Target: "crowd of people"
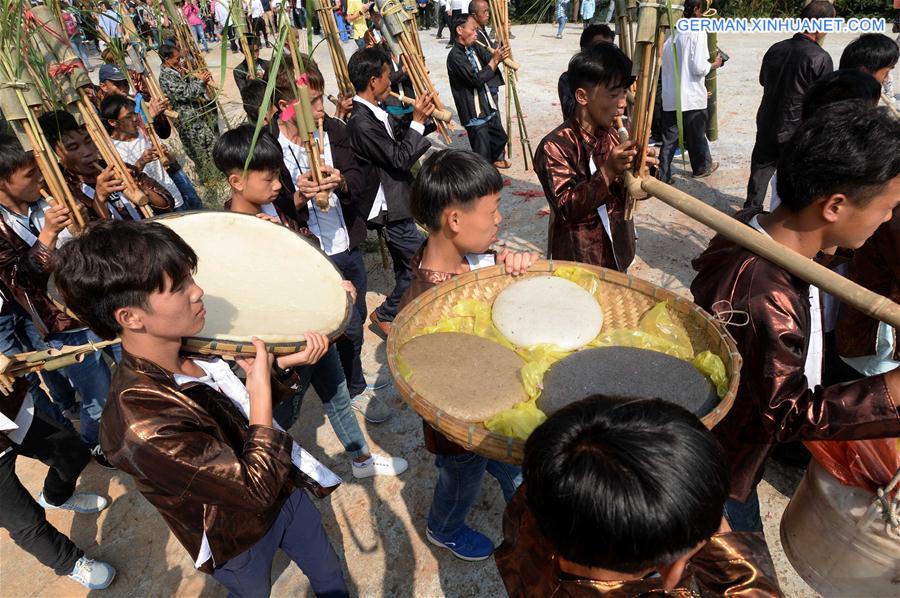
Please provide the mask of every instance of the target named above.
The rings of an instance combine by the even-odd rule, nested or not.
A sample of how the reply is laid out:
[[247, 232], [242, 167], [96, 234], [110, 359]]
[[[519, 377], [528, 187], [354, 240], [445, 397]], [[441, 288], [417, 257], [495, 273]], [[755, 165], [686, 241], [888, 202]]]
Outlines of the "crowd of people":
[[[12, 135], [0, 133], [0, 347], [7, 354], [117, 339], [121, 342], [65, 368], [21, 377], [0, 404], [0, 524], [23, 551], [89, 589], [106, 589], [116, 576], [113, 564], [92, 559], [46, 520], [47, 509], [97, 514], [110, 504], [104, 496], [76, 491], [78, 477], [91, 460], [131, 478], [199, 568], [238, 596], [269, 595], [272, 560], [279, 547], [301, 568], [318, 596], [348, 595], [340, 556], [332, 547], [310, 495], [324, 499], [340, 483], [330, 472], [299, 467], [302, 450], [290, 434], [306, 390], [312, 385], [358, 479], [405, 474], [405, 458], [371, 452], [362, 427], [383, 424], [395, 413], [366, 382], [361, 359], [365, 325], [387, 338], [401, 309], [426, 290], [484, 265], [503, 264], [509, 276], [522, 276], [540, 255], [492, 249], [500, 223], [506, 141], [498, 97], [509, 52], [488, 29], [491, 8], [486, 0], [446, 1], [451, 43], [445, 70], [470, 149], [432, 149], [434, 97], [415, 93], [403, 64], [372, 26], [372, 5], [349, 0], [345, 15], [358, 46], [347, 65], [353, 92], [336, 98], [333, 115], [325, 110], [329, 84], [312, 58], [300, 56], [322, 153], [318, 177], [294, 117], [301, 101], [289, 67], [275, 70], [258, 52], [274, 35], [276, 2], [246, 1], [250, 58], [232, 70], [249, 123], [224, 131], [207, 86], [212, 74], [185, 68], [184, 53], [137, 0], [115, 10], [105, 3], [97, 24], [111, 38], [127, 13], [160, 56], [159, 82], [165, 97], [156, 97], [112, 64], [100, 64], [95, 108], [115, 148], [148, 201], [142, 206], [114, 166], [104, 161], [85, 125], [66, 110], [48, 111], [37, 120], [88, 228], [73, 236], [73, 211], [43, 198], [44, 178], [32, 153]], [[781, 594], [764, 537], [757, 490], [766, 461], [780, 446], [803, 452], [797, 441], [900, 436], [900, 359], [895, 332], [719, 234], [693, 264], [692, 298], [704, 310], [746, 314], [746, 325], [728, 325], [744, 361], [734, 407], [711, 431], [683, 408], [658, 400], [586, 396], [548, 418], [527, 440], [522, 467], [483, 457], [449, 439], [422, 419], [423, 437], [436, 469], [414, 483], [435, 479], [430, 509], [418, 524], [431, 544], [464, 561], [495, 560], [508, 592], [514, 596]], [[885, 34], [863, 34], [844, 49], [837, 71], [815, 31], [774, 44], [763, 58], [759, 80], [763, 88], [745, 208], [734, 217], [773, 240], [897, 302], [900, 183], [900, 120], [876, 104], [900, 51]], [[182, 341], [204, 328], [203, 291], [192, 278], [198, 256], [176, 233], [145, 216], [204, 208], [196, 189], [208, 175], [228, 181], [227, 210], [265, 218], [312, 240], [339, 270], [353, 299], [347, 331], [333, 343], [312, 331], [302, 352], [274, 358], [257, 339], [255, 356], [226, 361], [182, 353]], [[635, 77], [608, 24], [588, 24], [559, 84], [560, 124], [540, 141], [533, 164], [551, 212], [546, 256], [627, 272], [641, 248], [626, 210], [625, 174], [638, 160], [637, 142], [621, 140], [614, 120], [623, 115]], [[727, 59], [709, 54], [704, 40], [681, 33], [666, 43], [663, 56], [680, 55], [679, 74], [664, 66], [661, 82], [660, 152], [646, 152], [650, 173], [668, 182], [679, 136], [678, 109], [695, 178], [716, 171], [705, 135], [707, 98], [701, 79]], [[466, 524], [487, 473], [497, 480], [507, 503], [502, 545]], [[384, 236], [393, 266], [394, 287], [371, 312], [362, 243], [371, 229]], [[217, 38], [234, 39], [216, 4], [185, 0], [180, 7], [201, 48]], [[49, 465], [42, 492], [33, 498], [15, 475], [18, 455]], [[150, 127], [161, 140], [177, 134], [200, 179], [191, 180], [174, 155], [151, 142]], [[834, 17], [832, 3], [813, 0], [800, 16]], [[87, 42], [80, 19], [70, 31], [75, 50]], [[685, 19], [700, 16], [699, 0], [684, 0]], [[769, 179], [774, 179], [770, 211], [762, 210]], [[65, 308], [49, 294], [50, 274]], [[419, 3], [424, 28], [429, 4]], [[409, 106], [391, 92], [413, 98]]]

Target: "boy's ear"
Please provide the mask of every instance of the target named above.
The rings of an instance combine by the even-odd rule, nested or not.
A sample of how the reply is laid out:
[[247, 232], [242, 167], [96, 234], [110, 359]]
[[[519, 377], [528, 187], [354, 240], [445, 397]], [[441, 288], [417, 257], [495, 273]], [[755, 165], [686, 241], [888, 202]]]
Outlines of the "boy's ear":
[[824, 199], [819, 200], [818, 204], [821, 211], [822, 218], [827, 222], [832, 223], [838, 220], [842, 212], [848, 204], [848, 198], [842, 194], [834, 194]]
[[453, 208], [444, 209], [442, 216], [442, 226], [447, 228], [454, 233], [459, 234], [461, 227], [461, 214], [459, 209]]
[[574, 96], [577, 103], [583, 106], [586, 106], [590, 100], [588, 92], [586, 89], [580, 87], [575, 90]]
[[243, 192], [245, 184], [245, 180], [241, 173], [237, 172], [233, 172], [228, 175], [227, 180], [230, 186], [235, 190], [239, 192]]
[[138, 311], [132, 307], [123, 307], [115, 310], [113, 316], [118, 325], [124, 330], [138, 330], [144, 327], [141, 315]]

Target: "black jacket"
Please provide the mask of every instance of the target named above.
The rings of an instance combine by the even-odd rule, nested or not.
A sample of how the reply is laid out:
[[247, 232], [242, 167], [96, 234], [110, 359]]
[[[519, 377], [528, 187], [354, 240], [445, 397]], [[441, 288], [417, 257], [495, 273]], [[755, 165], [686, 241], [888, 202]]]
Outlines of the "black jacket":
[[[249, 73], [246, 59], [233, 68], [233, 75], [237, 88], [241, 91], [246, 87]], [[258, 71], [261, 67], [264, 73], [259, 78], [265, 81], [268, 77], [270, 65], [270, 61], [261, 58], [254, 61]]]
[[833, 64], [830, 55], [817, 43], [803, 34], [798, 33], [791, 38], [774, 44], [765, 54], [760, 70], [759, 81], [764, 88], [762, 100], [757, 113], [757, 136], [765, 142], [782, 144], [788, 141], [800, 123], [802, 102], [805, 93], [814, 82], [833, 71]]
[[[490, 99], [486, 92], [485, 88], [496, 75], [496, 71], [488, 66], [492, 56], [488, 50], [477, 45], [472, 47], [483, 68], [476, 73], [475, 68], [466, 55], [466, 48], [456, 41], [447, 58], [448, 75], [452, 93], [457, 110], [458, 119], [463, 126], [476, 117], [485, 117], [496, 110], [490, 110]], [[475, 93], [478, 93], [481, 111], [476, 115]]]
[[[379, 185], [383, 186], [388, 209], [387, 221], [396, 221], [412, 217], [410, 206], [410, 191], [413, 178], [411, 170], [418, 160], [431, 146], [426, 137], [394, 119], [389, 119], [394, 137], [390, 136], [382, 123], [369, 107], [354, 101], [354, 108], [347, 125], [350, 142], [358, 164], [362, 168], [364, 185], [355, 203], [361, 217], [366, 220], [375, 200]], [[434, 130], [432, 125], [425, 128], [425, 135]]]
[[[476, 33], [477, 35], [477, 40], [491, 48], [497, 48], [496, 42], [492, 41], [484, 27], [479, 27]], [[504, 85], [504, 80], [502, 74], [502, 69], [498, 68], [494, 77], [488, 82], [488, 87], [493, 91], [491, 92], [496, 93], [499, 87]]]

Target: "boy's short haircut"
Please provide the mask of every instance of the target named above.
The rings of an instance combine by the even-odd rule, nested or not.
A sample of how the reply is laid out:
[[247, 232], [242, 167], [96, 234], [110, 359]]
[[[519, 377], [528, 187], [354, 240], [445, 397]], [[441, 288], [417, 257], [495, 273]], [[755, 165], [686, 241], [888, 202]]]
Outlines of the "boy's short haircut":
[[117, 121], [122, 108], [133, 110], [135, 107], [135, 103], [132, 99], [122, 95], [116, 94], [105, 97], [100, 105], [99, 111], [106, 127], [111, 130], [112, 127], [108, 121]]
[[814, 115], [823, 107], [840, 101], [851, 100], [858, 100], [860, 109], [875, 107], [880, 99], [881, 88], [876, 79], [869, 74], [855, 69], [839, 69], [822, 77], [813, 84], [805, 93], [803, 99], [801, 120], [807, 119]]
[[847, 100], [821, 107], [809, 120], [803, 121], [784, 148], [777, 164], [778, 175], [777, 191], [786, 208], [798, 212], [822, 198], [842, 193], [853, 203], [864, 205], [882, 190], [889, 182], [900, 174], [900, 120], [892, 116], [886, 108], [863, 108], [857, 100]]
[[220, 136], [213, 147], [212, 156], [215, 165], [221, 172], [227, 176], [235, 172], [242, 173], [247, 164], [247, 171], [259, 171], [280, 173], [284, 159], [281, 147], [277, 140], [264, 128], [260, 132], [251, 158], [248, 165], [247, 158], [252, 147], [255, 126], [248, 123], [227, 131]]
[[864, 69], [872, 73], [885, 68], [893, 68], [897, 65], [900, 52], [897, 42], [882, 33], [868, 33], [862, 35], [851, 42], [844, 50], [841, 56], [839, 65], [839, 69]]
[[111, 340], [121, 333], [121, 329], [114, 316], [116, 309], [132, 306], [148, 309], [148, 297], [152, 292], [166, 291], [166, 279], [171, 280], [172, 288], [178, 287], [196, 270], [197, 256], [191, 247], [170, 228], [156, 222], [103, 220], [91, 224], [85, 231], [54, 252], [51, 264], [57, 288], [66, 306], [74, 312], [82, 322], [104, 339]]
[[38, 122], [50, 147], [53, 148], [61, 139], [66, 133], [77, 131], [84, 131], [85, 127], [77, 122], [73, 115], [65, 111], [61, 111], [49, 112], [39, 117]]
[[250, 79], [240, 92], [243, 107], [250, 123], [255, 124], [258, 119], [260, 107], [262, 106], [267, 86], [265, 80], [255, 79]]
[[440, 230], [442, 212], [452, 206], [459, 206], [465, 210], [470, 209], [479, 198], [501, 192], [503, 185], [503, 180], [497, 169], [483, 157], [468, 150], [448, 149], [433, 153], [423, 164], [413, 183], [411, 191], [411, 208], [414, 218], [432, 232]]
[[571, 92], [574, 96], [578, 88], [589, 90], [601, 84], [611, 89], [618, 88], [628, 88], [636, 78], [631, 74], [632, 62], [617, 46], [610, 44], [599, 44], [578, 53], [568, 63], [568, 77]]
[[28, 166], [33, 162], [34, 158], [32, 152], [26, 152], [17, 138], [13, 135], [0, 133], [0, 182], [8, 181], [14, 173]]
[[586, 50], [590, 48], [598, 42], [597, 37], [602, 39], [601, 43], [613, 43], [615, 39], [615, 34], [607, 24], [593, 24], [584, 29], [581, 35], [579, 44], [581, 50]]
[[[276, 76], [276, 83], [273, 92], [273, 102], [281, 101], [292, 102], [297, 98], [296, 83], [292, 83], [293, 71], [282, 64], [282, 66]], [[315, 61], [302, 52], [299, 56], [299, 61], [305, 70], [306, 77], [310, 88], [317, 91], [324, 91], [324, 77], [321, 72]]]
[[466, 13], [468, 14], [462, 14], [452, 19], [452, 31], [456, 32], [459, 27], [465, 26], [470, 18], [474, 19], [473, 15]]
[[800, 11], [800, 19], [818, 19], [831, 18], [835, 17], [836, 13], [834, 5], [827, 0], [815, 0], [808, 4]]
[[390, 64], [390, 58], [382, 49], [375, 47], [357, 50], [350, 58], [348, 62], [348, 68], [350, 79], [357, 93], [361, 93], [367, 89], [370, 79], [374, 77], [377, 78], [381, 76], [383, 72], [384, 66]]
[[625, 573], [640, 573], [656, 566], [670, 564], [717, 532], [729, 490], [729, 470], [722, 447], [695, 416], [677, 405], [658, 399], [616, 399], [594, 396], [572, 404], [551, 415], [526, 441], [523, 468], [527, 504], [541, 531], [561, 557], [577, 564]]
[[160, 59], [164, 62], [170, 58], [178, 51], [178, 46], [174, 43], [164, 43], [159, 46], [158, 52]]

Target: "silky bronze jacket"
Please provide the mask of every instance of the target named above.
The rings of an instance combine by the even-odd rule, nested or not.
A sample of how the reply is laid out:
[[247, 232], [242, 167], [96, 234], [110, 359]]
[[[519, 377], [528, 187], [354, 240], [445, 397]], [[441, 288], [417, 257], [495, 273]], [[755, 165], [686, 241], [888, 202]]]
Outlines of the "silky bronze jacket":
[[[110, 395], [101, 419], [100, 442], [105, 455], [114, 466], [133, 477], [138, 489], [158, 510], [175, 536], [195, 560], [198, 556], [205, 533], [213, 557], [198, 567], [206, 573], [250, 548], [263, 537], [279, 513], [284, 501], [297, 487], [307, 487], [320, 497], [328, 492], [304, 477], [291, 461], [292, 439], [287, 433], [271, 427], [251, 425], [229, 398], [204, 383], [192, 382], [179, 387], [170, 373], [153, 363], [124, 352], [113, 378]], [[273, 403], [287, 393], [287, 389], [273, 380]]]
[[726, 533], [714, 535], [700, 551], [690, 559], [681, 578], [674, 589], [666, 590], [661, 587], [660, 578], [616, 581], [601, 581], [582, 578], [562, 572], [552, 546], [539, 529], [524, 500], [524, 488], [520, 488], [506, 509], [504, 516], [504, 541], [495, 553], [495, 561], [508, 593], [511, 598], [535, 597], [576, 598], [600, 597], [615, 598], [631, 598], [637, 596], [674, 596], [678, 597], [715, 596], [754, 597], [782, 596], [768, 549], [761, 533]]
[[[740, 322], [741, 314], [734, 315], [735, 324], [726, 326], [737, 344], [743, 363], [737, 396], [728, 414], [712, 430], [727, 452], [731, 466], [731, 497], [744, 501], [761, 479], [766, 458], [777, 443], [795, 440], [839, 440], [897, 436], [900, 432], [900, 419], [882, 374], [844, 385], [809, 388], [804, 370], [809, 344], [810, 318], [809, 285], [776, 265], [716, 234], [705, 252], [692, 262], [697, 275], [691, 286], [695, 303], [713, 314], [726, 309], [746, 313], [746, 324]], [[746, 210], [735, 215], [741, 222], [749, 222], [759, 210]]]
[[[627, 221], [624, 217], [626, 191], [621, 181], [607, 182], [599, 169], [613, 148], [619, 144], [617, 132], [608, 127], [597, 137], [582, 129], [573, 116], [543, 138], [535, 153], [534, 168], [542, 186], [551, 210], [548, 245], [549, 257], [553, 259], [577, 261], [609, 268], [625, 272], [635, 257], [635, 237], [633, 221]], [[607, 209], [612, 241], [606, 235], [598, 210], [603, 205]], [[594, 175], [590, 175], [590, 163], [592, 156], [598, 170]]]

